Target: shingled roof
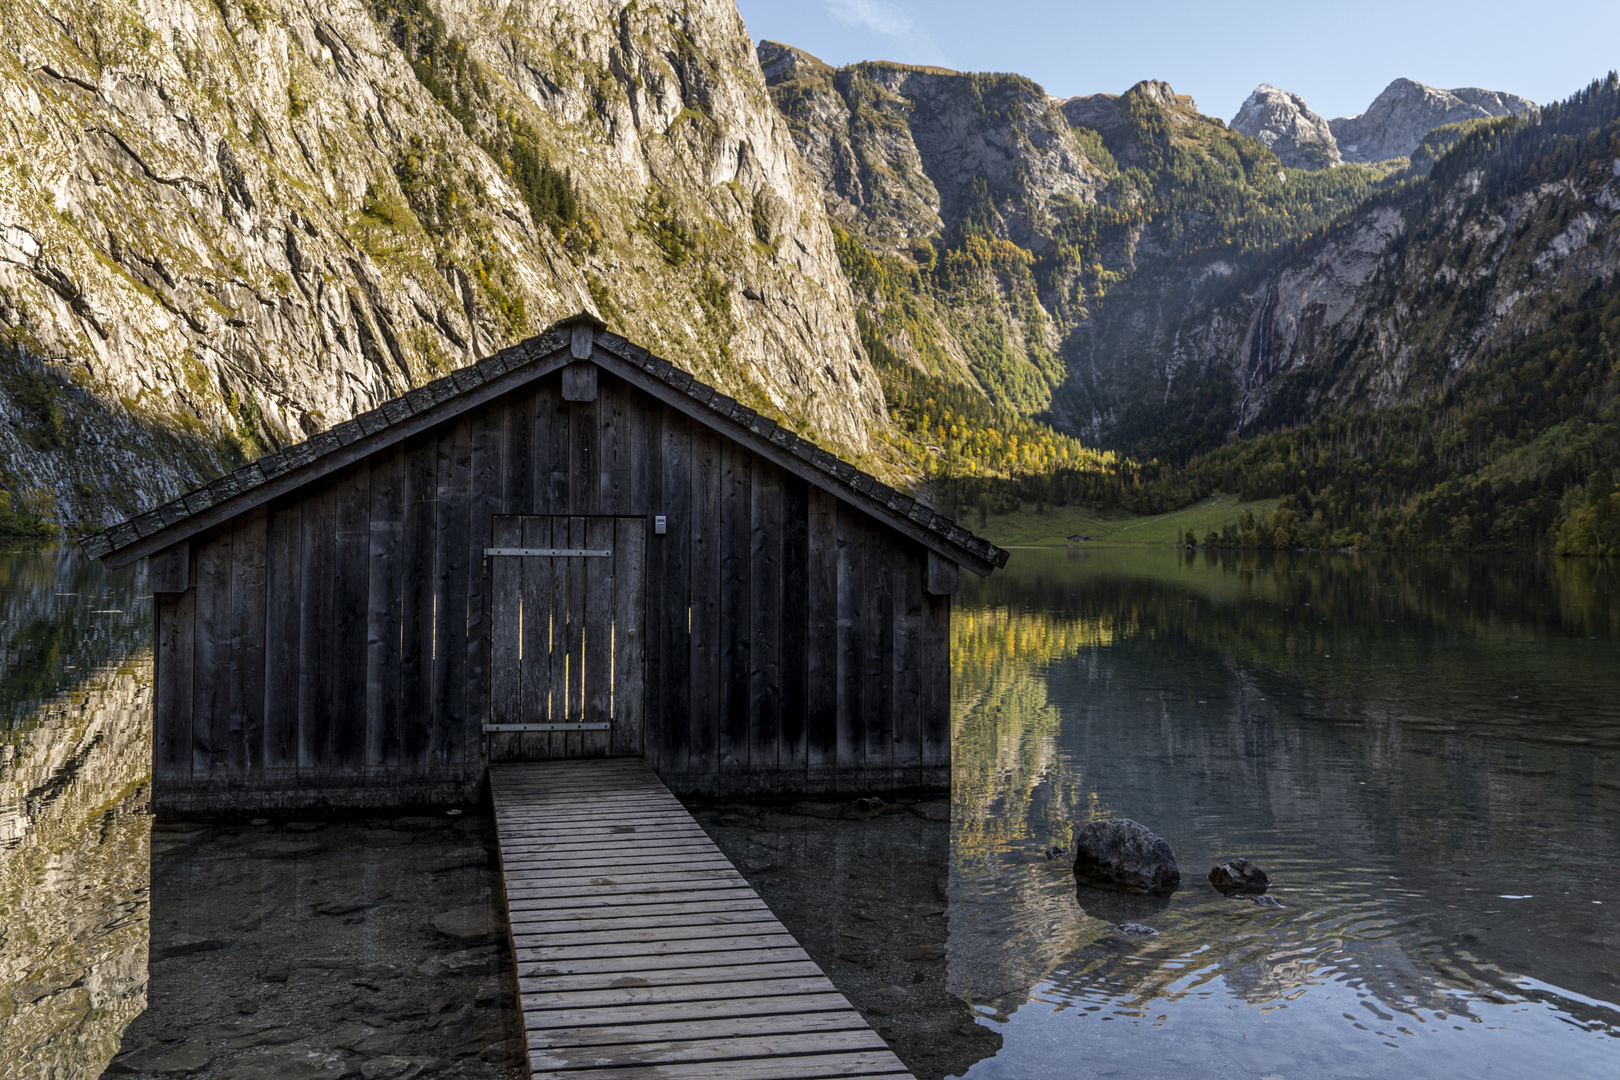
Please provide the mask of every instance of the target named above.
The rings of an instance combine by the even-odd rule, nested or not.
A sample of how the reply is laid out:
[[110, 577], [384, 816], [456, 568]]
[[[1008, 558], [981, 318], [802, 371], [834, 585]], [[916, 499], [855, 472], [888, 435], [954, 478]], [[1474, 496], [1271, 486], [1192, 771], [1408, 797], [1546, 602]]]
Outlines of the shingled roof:
[[981, 576], [1005, 565], [1009, 553], [959, 526], [956, 522], [725, 395], [644, 348], [606, 330], [596, 319], [583, 313], [557, 323], [543, 333], [408, 392], [305, 441], [264, 456], [178, 498], [79, 540], [83, 552], [116, 568], [156, 552], [389, 445], [579, 359], [590, 360], [866, 512]]

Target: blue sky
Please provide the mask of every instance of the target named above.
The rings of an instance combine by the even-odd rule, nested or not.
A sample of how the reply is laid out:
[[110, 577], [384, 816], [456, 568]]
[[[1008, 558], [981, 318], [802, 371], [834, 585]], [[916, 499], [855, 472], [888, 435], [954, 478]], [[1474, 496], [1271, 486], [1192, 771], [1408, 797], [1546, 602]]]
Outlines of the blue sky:
[[1545, 0], [1532, 4], [1479, 0], [1473, 3], [1425, 3], [1421, 0], [1363, 0], [1357, 3], [1200, 3], [1164, 0], [1150, 4], [1006, 0], [996, 3], [936, 0], [737, 0], [752, 37], [786, 41], [836, 65], [874, 58], [944, 66], [967, 71], [1012, 71], [1032, 77], [1055, 96], [1123, 91], [1142, 78], [1161, 78], [1194, 97], [1203, 112], [1229, 120], [1254, 86], [1265, 81], [1300, 94], [1326, 118], [1360, 112], [1390, 80], [1401, 75], [1440, 87], [1477, 86], [1517, 93], [1542, 103], [1562, 98], [1620, 64], [1620, 0]]

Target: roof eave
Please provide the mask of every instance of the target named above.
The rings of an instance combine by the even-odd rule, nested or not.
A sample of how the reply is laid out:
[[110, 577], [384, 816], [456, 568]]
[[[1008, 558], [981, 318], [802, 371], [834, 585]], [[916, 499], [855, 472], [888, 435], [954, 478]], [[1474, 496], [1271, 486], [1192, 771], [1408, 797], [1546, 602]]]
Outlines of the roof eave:
[[[279, 456], [297, 458], [313, 455], [311, 460], [295, 465], [169, 524], [164, 525], [99, 557], [110, 570], [120, 568], [164, 549], [351, 464], [383, 448], [493, 400], [524, 383], [557, 370], [572, 360], [566, 339], [559, 346], [539, 336], [460, 370], [472, 385], [410, 413], [408, 417], [345, 442], [338, 431], [359, 421], [348, 421], [292, 447]], [[249, 470], [259, 469], [279, 455], [270, 455], [213, 482], [206, 491]], [[379, 412], [398, 402], [414, 406], [411, 397], [429, 389], [423, 386], [385, 404]], [[344, 453], [322, 452], [317, 443], [327, 437], [337, 440]], [[162, 513], [161, 507], [119, 524], [127, 526]], [[538, 359], [524, 358], [524, 351]]]

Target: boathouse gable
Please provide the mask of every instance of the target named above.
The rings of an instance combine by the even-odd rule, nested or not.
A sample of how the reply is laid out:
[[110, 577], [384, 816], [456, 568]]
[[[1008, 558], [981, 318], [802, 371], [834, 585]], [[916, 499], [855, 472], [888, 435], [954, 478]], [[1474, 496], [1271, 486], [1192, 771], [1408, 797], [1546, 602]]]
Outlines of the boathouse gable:
[[491, 761], [640, 755], [675, 792], [787, 794], [947, 787], [949, 758], [949, 605], [960, 565], [984, 575], [1005, 561], [1006, 553], [582, 317], [83, 542], [112, 566], [148, 556], [155, 612], [154, 804], [168, 812], [446, 803], [474, 799]]

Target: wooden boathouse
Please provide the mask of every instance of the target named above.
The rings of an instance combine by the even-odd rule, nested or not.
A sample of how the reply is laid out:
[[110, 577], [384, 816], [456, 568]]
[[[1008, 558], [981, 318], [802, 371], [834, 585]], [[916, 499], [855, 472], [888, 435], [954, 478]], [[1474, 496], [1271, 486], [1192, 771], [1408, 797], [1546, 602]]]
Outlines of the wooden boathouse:
[[147, 557], [155, 610], [154, 805], [161, 812], [398, 806], [475, 800], [491, 762], [606, 756], [640, 756], [676, 794], [864, 793], [949, 786], [949, 609], [961, 566], [983, 576], [1005, 563], [1008, 553], [581, 315], [81, 542], [111, 568]]

